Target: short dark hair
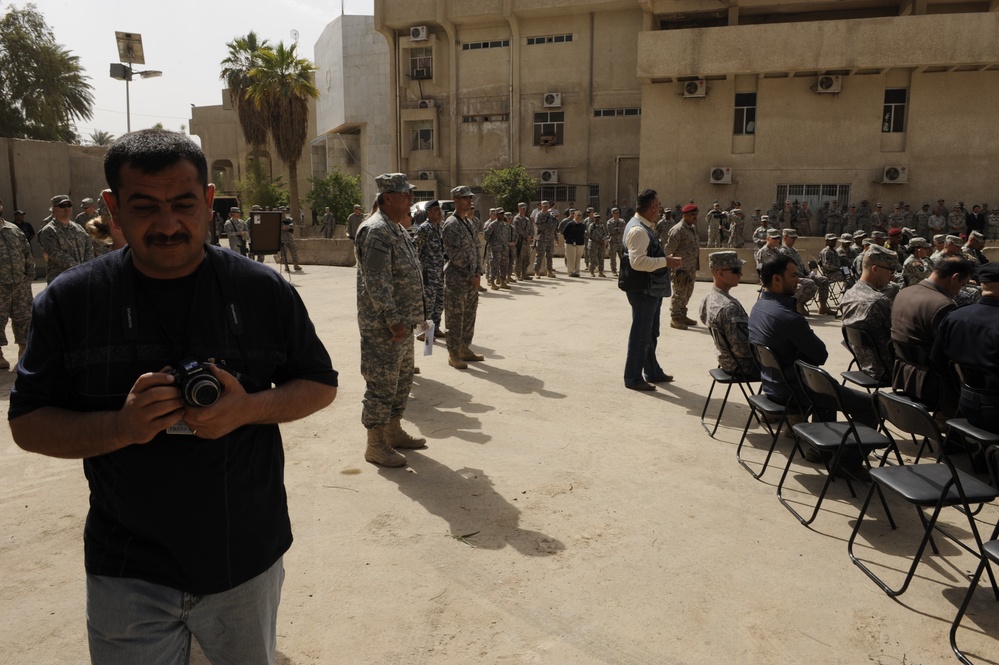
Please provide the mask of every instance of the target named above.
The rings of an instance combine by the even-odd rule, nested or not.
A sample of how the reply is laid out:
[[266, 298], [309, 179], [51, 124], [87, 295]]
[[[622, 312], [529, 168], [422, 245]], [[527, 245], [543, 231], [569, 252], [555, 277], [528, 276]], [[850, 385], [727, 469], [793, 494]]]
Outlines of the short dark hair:
[[208, 184], [208, 170], [206, 158], [200, 147], [184, 134], [160, 129], [147, 129], [126, 134], [115, 141], [107, 151], [104, 161], [105, 178], [112, 193], [117, 197], [121, 184], [121, 168], [127, 165], [135, 168], [146, 174], [156, 174], [172, 166], [183, 160], [187, 160], [195, 166], [199, 183], [206, 188]]
[[646, 189], [639, 193], [637, 200], [636, 210], [641, 213], [648, 210], [658, 195], [656, 191], [652, 189]]
[[974, 272], [974, 266], [968, 259], [958, 256], [950, 256], [937, 263], [933, 271], [940, 278], [946, 280], [955, 275], [959, 275], [964, 278], [970, 278]]
[[793, 263], [793, 259], [789, 256], [785, 254], [781, 254], [764, 262], [760, 268], [760, 273], [761, 281], [764, 287], [769, 289], [775, 276], [784, 274], [788, 265]]

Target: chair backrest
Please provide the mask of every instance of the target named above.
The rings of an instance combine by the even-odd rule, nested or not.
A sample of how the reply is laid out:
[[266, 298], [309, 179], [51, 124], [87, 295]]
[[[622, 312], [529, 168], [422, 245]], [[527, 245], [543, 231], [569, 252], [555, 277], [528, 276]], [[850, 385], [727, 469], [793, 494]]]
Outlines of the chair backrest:
[[929, 353], [925, 348], [917, 344], [895, 340], [892, 340], [892, 345], [896, 358], [906, 363], [928, 371], [932, 368]]
[[[860, 364], [857, 354], [857, 349], [863, 348], [872, 350], [875, 354], [880, 366], [884, 368], [885, 374], [890, 378], [893, 363], [893, 359], [890, 347], [886, 350], [878, 346], [874, 340], [867, 331], [851, 326], [844, 325], [842, 331], [846, 344], [854, 358]], [[883, 379], [887, 377], [879, 377]]]
[[[740, 363], [740, 368], [742, 367], [740, 358], [735, 353], [728, 339], [722, 330], [713, 325], [709, 327], [709, 332], [718, 350], [724, 349], [731, 358], [735, 359], [737, 363]], [[758, 365], [755, 355], [750, 357], [753, 363]]]
[[[791, 394], [791, 398], [798, 409], [805, 410], [805, 404], [800, 398], [794, 384], [788, 380], [785, 372], [775, 354], [768, 346], [750, 341], [750, 345], [754, 359], [761, 370], [765, 369], [773, 372], [780, 380], [784, 384], [789, 387]], [[789, 402], [788, 406], [792, 406]]]
[[806, 395], [815, 409], [827, 408], [835, 410], [846, 415], [848, 421], [852, 426], [852, 417], [844, 408], [841, 400], [840, 387], [833, 377], [819, 367], [798, 359], [795, 363], [795, 370]]
[[954, 370], [962, 384], [968, 389], [974, 391], [986, 394], [994, 394], [999, 393], [999, 375], [987, 369], [979, 367], [952, 363]]
[[928, 439], [939, 448], [944, 456], [943, 437], [933, 418], [924, 405], [898, 393], [878, 392], [873, 395], [878, 414], [881, 419], [891, 424], [902, 432], [917, 437], [924, 437]]
[[989, 446], [985, 452], [986, 464], [989, 471], [992, 487], [999, 489], [999, 444]]

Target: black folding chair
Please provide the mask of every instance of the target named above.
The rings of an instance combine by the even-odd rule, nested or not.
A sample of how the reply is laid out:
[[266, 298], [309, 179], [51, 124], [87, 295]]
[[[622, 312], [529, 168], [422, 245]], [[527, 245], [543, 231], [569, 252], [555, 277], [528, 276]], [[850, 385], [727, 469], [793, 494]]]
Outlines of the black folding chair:
[[[833, 408], [844, 415], [846, 422], [808, 422], [796, 424], [792, 427], [796, 439], [777, 487], [778, 500], [805, 526], [814, 521], [834, 477], [841, 473], [843, 461], [853, 453], [869, 470], [871, 466], [868, 456], [874, 451], [884, 450], [878, 467], [883, 467], [890, 453], [894, 451], [899, 465], [903, 462], [892, 439], [867, 425], [856, 423], [850, 413], [843, 407], [841, 388], [832, 376], [820, 368], [798, 360], [795, 364], [795, 369], [805, 393], [812, 405], [813, 415], [821, 408]], [[805, 444], [821, 455], [827, 476], [810, 517], [806, 519], [787, 502], [783, 495], [783, 487], [796, 454]], [[851, 496], [857, 497], [848, 477], [844, 475]], [[890, 519], [890, 513], [882, 495], [882, 502]]]
[[[737, 448], [737, 461], [758, 480], [766, 471], [784, 425], [788, 423], [788, 413], [801, 413], [802, 417], [807, 416], [797, 398], [793, 393], [788, 405], [783, 405], [770, 400], [763, 392], [761, 386], [761, 392], [747, 396], [750, 412]], [[766, 457], [759, 472], [755, 472], [741, 456], [741, 451], [746, 439], [749, 426], [754, 418], [765, 426], [772, 438]], [[766, 369], [775, 373], [783, 383], [787, 384], [782, 368], [772, 350], [767, 346], [750, 342], [750, 347], [757, 365], [761, 368], [761, 372]], [[771, 423], [774, 418], [778, 421], [775, 429]]]
[[[705, 401], [701, 416], [701, 423], [703, 427], [706, 412], [716, 384], [726, 385], [726, 390], [713, 428], [710, 433], [711, 438], [715, 435], [725, 408], [732, 386], [737, 385], [748, 402], [749, 395], [756, 392], [751, 383], [752, 379], [741, 373], [731, 374], [720, 368], [714, 368], [708, 371], [712, 379], [712, 383]], [[726, 350], [729, 357], [736, 358], [730, 343], [722, 331], [714, 326], [709, 326], [709, 331], [717, 348]], [[746, 388], [750, 389], [748, 394]]]
[[[999, 376], [983, 368], [961, 365], [951, 363], [953, 370], [959, 381], [962, 400], [975, 404], [992, 407], [999, 407]], [[999, 434], [984, 429], [971, 424], [966, 418], [956, 418], [947, 420], [948, 435], [956, 435], [964, 445], [974, 466], [974, 456], [977, 451], [985, 449], [989, 446], [999, 444]]]
[[[932, 537], [934, 531], [939, 532], [970, 553], [980, 557], [984, 546], [970, 505], [991, 502], [998, 496], [996, 489], [955, 468], [947, 454], [942, 435], [933, 418], [923, 405], [897, 393], [877, 392], [873, 397], [883, 424], [882, 429], [891, 436], [884, 423], [888, 423], [906, 434], [925, 437], [938, 445], [940, 452], [940, 463], [930, 463], [880, 467], [870, 471], [872, 485], [848, 542], [848, 554], [853, 562], [890, 597], [897, 597], [905, 592], [915, 573], [927, 544], [931, 546], [934, 554], [939, 554]], [[896, 589], [890, 587], [854, 555], [854, 544], [875, 491], [888, 491], [913, 505], [924, 528], [924, 532], [910, 567], [901, 586]], [[971, 548], [936, 522], [943, 507], [955, 507], [967, 518], [969, 527], [975, 539], [975, 547]], [[999, 598], [998, 589], [990, 567], [988, 571], [993, 588]], [[928, 518], [923, 510], [928, 508], [933, 510]]]
[[[920, 345], [896, 340], [892, 340], [891, 346], [893, 354], [896, 359], [925, 372], [929, 375], [928, 383], [936, 386], [942, 391], [943, 379], [933, 368], [928, 351]], [[932, 444], [928, 439], [924, 439], [918, 446], [917, 454], [914, 461], [918, 463], [927, 447], [932, 454], [933, 450]], [[930, 413], [936, 412], [940, 407], [939, 398], [933, 403], [924, 405]], [[905, 395], [911, 399], [918, 402], [920, 397], [916, 395]], [[911, 440], [916, 444], [915, 435]]]
[[874, 378], [862, 370], [840, 372], [843, 386], [848, 381], [865, 389], [869, 392], [875, 391], [881, 388], [891, 386], [892, 381], [891, 372], [894, 361], [889, 352], [883, 352], [875, 343], [868, 333], [862, 329], [843, 325], [842, 332], [845, 345], [853, 357], [855, 363], [860, 367], [858, 349], [867, 349], [873, 352], [880, 366], [884, 368], [884, 372], [880, 378]]
[[[999, 521], [996, 526], [989, 541], [984, 543], [980, 563], [972, 577], [968, 590], [951, 626], [950, 635], [950, 643], [953, 650], [959, 660], [966, 665], [973, 665], [967, 657], [958, 647], [956, 641], [957, 631], [970, 603], [984, 570], [988, 567], [991, 575], [991, 565], [999, 565]], [[994, 486], [999, 487], [999, 445], [992, 445], [985, 452], [986, 463]]]

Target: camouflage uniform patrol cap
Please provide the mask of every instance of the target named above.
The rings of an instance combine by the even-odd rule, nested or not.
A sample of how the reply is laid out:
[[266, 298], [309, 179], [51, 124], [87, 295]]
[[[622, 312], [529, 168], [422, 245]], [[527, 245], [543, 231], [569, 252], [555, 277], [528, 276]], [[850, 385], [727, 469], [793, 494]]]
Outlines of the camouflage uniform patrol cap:
[[[452, 199], [463, 198], [471, 198], [474, 196], [472, 192], [470, 187], [466, 186], [457, 186], [451, 190]], [[547, 201], [543, 201], [542, 204], [547, 204]]]
[[407, 176], [402, 173], [392, 173], [390, 174], [384, 174], [380, 175], [375, 178], [379, 193], [408, 193], [417, 188], [413, 185], [409, 184]]
[[780, 238], [781, 234], [779, 230], [777, 229], [768, 229], [767, 233], [767, 237], [770, 238]]
[[241, 211], [239, 207], [234, 206], [230, 208], [229, 212], [232, 213], [240, 213]]
[[[611, 209], [611, 213], [617, 212], [620, 213], [620, 209], [618, 207], [614, 207], [612, 208]], [[669, 211], [670, 209], [668, 208], [665, 210]]]
[[921, 237], [917, 237], [910, 240], [907, 246], [910, 250], [918, 248], [930, 248], [930, 243]]
[[53, 207], [57, 206], [62, 203], [67, 202], [71, 202], [71, 199], [67, 195], [61, 194], [60, 195], [56, 195], [51, 198], [51, 204]]
[[886, 268], [897, 272], [900, 268], [897, 255], [895, 251], [878, 245], [873, 244], [868, 250], [865, 257], [864, 262]]
[[849, 233], [844, 233], [839, 239], [841, 243], [848, 244], [853, 242], [854, 240], [853, 236]]
[[874, 245], [874, 240], [873, 240], [869, 238], [865, 238], [862, 243], [862, 245], [866, 248], [871, 246]]
[[737, 252], [733, 251], [722, 251], [710, 253], [708, 259], [709, 269], [722, 268], [740, 268], [747, 262], [739, 258]]
[[527, 204], [523, 202], [519, 202], [517, 205], [518, 208], [527, 208]]
[[839, 236], [833, 233], [830, 233], [825, 235], [825, 239], [828, 243], [828, 241], [833, 241], [838, 240], [841, 238]]
[[853, 237], [854, 239], [858, 239], [863, 238], [867, 236], [866, 232], [862, 230], [858, 230], [853, 233]]
[[879, 240], [883, 241], [887, 239], [887, 235], [882, 231], [874, 231], [870, 234], [872, 239]]
[[84, 208], [95, 205], [94, 204], [94, 202], [92, 198], [84, 198], [81, 202], [80, 206], [82, 207], [80, 208]]
[[595, 219], [601, 218], [601, 214], [598, 212], [594, 212], [593, 214], [593, 218], [597, 218]]
[[945, 238], [945, 243], [948, 244], [963, 245], [963, 240], [959, 236], [951, 235], [947, 234]]
[[934, 244], [938, 244], [944, 242], [946, 239], [946, 234], [935, 234], [933, 237], [933, 242]]
[[769, 219], [770, 219], [768, 215], [762, 215], [761, 217], [761, 221], [769, 221]]
[[975, 230], [970, 233], [969, 239], [973, 239], [981, 241], [985, 241], [985, 236], [979, 230]]
[[797, 231], [792, 228], [786, 228], [782, 230], [782, 236], [787, 237], [797, 238], [798, 236]]

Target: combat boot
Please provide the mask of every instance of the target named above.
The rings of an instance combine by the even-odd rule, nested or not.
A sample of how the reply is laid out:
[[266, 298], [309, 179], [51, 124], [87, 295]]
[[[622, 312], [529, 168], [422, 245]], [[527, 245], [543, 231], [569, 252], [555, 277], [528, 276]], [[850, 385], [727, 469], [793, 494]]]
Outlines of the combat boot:
[[688, 326], [695, 326], [697, 323], [697, 321], [686, 316], [683, 317], [684, 323]]
[[521, 281], [532, 281], [533, 277], [529, 275], [526, 274], [521, 277]]
[[511, 275], [507, 280], [508, 283], [515, 283], [519, 280], [513, 275]]
[[796, 311], [803, 316], [808, 316], [809, 314], [806, 306], [802, 303], [798, 303], [796, 307]]
[[302, 271], [302, 269], [300, 265], [296, 264], [293, 267], [294, 271]]
[[591, 277], [595, 277], [595, 271], [594, 269], [590, 269], [589, 272], [591, 276]]
[[392, 419], [384, 429], [384, 437], [387, 444], [393, 448], [414, 449], [426, 447], [426, 439], [413, 437], [401, 428], [401, 416]]
[[833, 310], [829, 309], [827, 301], [823, 299], [824, 300], [820, 300], [818, 314], [821, 315], [833, 315]]
[[552, 278], [556, 278], [556, 276], [554, 272], [552, 271], [548, 271], [547, 273], [547, 277]]
[[599, 277], [606, 277], [606, 275], [603, 271], [599, 271], [598, 273]]
[[506, 280], [501, 280], [499, 283], [499, 288], [501, 289], [510, 290], [511, 288], [507, 282]]
[[393, 449], [385, 440], [385, 432], [386, 426], [367, 429], [367, 446], [365, 454], [365, 460], [371, 463], [387, 467], [399, 467], [406, 465], [406, 460], [405, 456]]
[[8, 360], [3, 357], [2, 350], [0, 350], [0, 370], [10, 370], [10, 364]]
[[672, 317], [670, 323], [670, 327], [680, 330], [687, 330], [688, 328], [683, 317]]
[[483, 361], [485, 356], [476, 354], [467, 347], [462, 347], [458, 353], [458, 357], [463, 361]]
[[468, 365], [460, 358], [458, 354], [453, 353], [449, 353], [448, 364], [452, 367], [458, 369], [467, 369]]
[[500, 288], [497, 283], [493, 280], [489, 280], [490, 289], [494, 290], [498, 290]]

